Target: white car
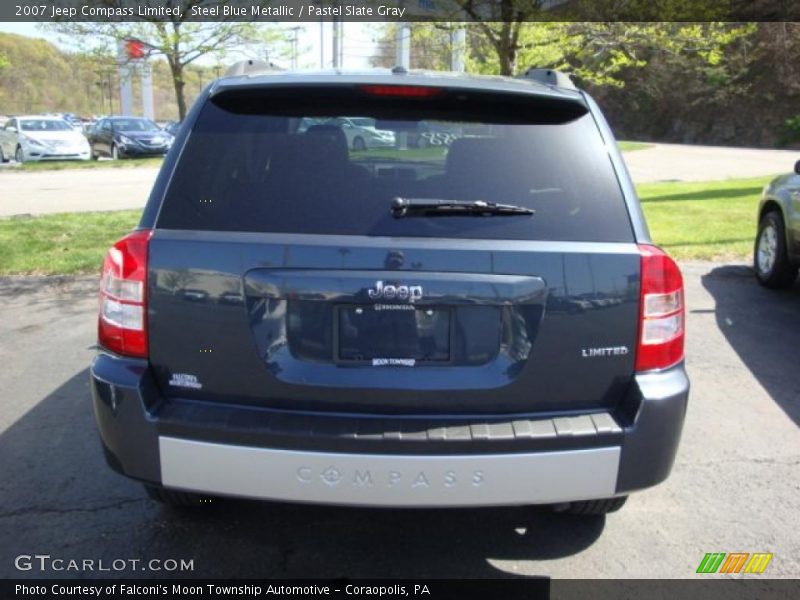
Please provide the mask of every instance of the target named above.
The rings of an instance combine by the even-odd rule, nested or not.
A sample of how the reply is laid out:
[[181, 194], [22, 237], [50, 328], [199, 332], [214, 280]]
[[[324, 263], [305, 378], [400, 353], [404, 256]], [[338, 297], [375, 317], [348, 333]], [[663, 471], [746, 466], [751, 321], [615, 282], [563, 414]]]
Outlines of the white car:
[[339, 126], [345, 134], [350, 148], [356, 151], [364, 150], [368, 148], [382, 148], [393, 147], [395, 144], [395, 135], [393, 131], [378, 129], [375, 126], [375, 120], [367, 117], [339, 117], [327, 122]]
[[58, 117], [46, 116], [22, 116], [11, 118], [0, 131], [0, 161], [5, 162], [13, 158], [19, 163], [31, 161], [50, 160], [90, 160], [91, 154], [88, 139], [80, 132], [76, 131], [64, 120]]

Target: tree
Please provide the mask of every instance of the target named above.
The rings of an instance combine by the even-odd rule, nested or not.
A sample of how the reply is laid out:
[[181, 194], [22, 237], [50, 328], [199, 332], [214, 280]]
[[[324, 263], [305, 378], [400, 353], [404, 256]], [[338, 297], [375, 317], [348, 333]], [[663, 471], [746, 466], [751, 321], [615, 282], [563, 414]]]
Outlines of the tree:
[[[450, 58], [451, 46], [450, 29], [447, 25], [435, 23], [413, 23], [410, 28], [410, 64], [414, 69], [445, 70], [450, 69]], [[396, 65], [396, 55], [395, 48], [398, 25], [394, 22], [383, 25], [377, 36], [377, 52], [370, 60], [372, 66], [390, 68]]]
[[[787, 143], [800, 138], [800, 112], [796, 108], [800, 91], [800, 25], [703, 22], [699, 23], [532, 22], [519, 25], [516, 41], [514, 75], [530, 67], [551, 68], [567, 72], [600, 102], [616, 131], [630, 139], [736, 144], [771, 145], [787, 127]], [[475, 23], [453, 23], [467, 29], [467, 72], [499, 75], [503, 69], [496, 44], [484, 34], [485, 28]], [[411, 63], [415, 67], [449, 63], [449, 44], [429, 45], [426, 63]], [[413, 24], [412, 39], [434, 35], [443, 24]], [[391, 45], [391, 34], [383, 34], [386, 45]]]
[[497, 60], [500, 75], [513, 75], [516, 71], [518, 54], [520, 47], [520, 35], [525, 24], [535, 19], [544, 17], [545, 0], [452, 0], [472, 22], [472, 28], [478, 31], [486, 45], [492, 49]]
[[[80, 22], [60, 22], [51, 26], [56, 32], [69, 36], [69, 40], [80, 43], [90, 39], [95, 41], [101, 39], [114, 44], [127, 38], [134, 38], [146, 43], [152, 55], [164, 57], [170, 69], [180, 119], [184, 119], [187, 109], [185, 97], [186, 68], [202, 57], [210, 55], [222, 55], [234, 50], [238, 51], [258, 41], [259, 28], [252, 22], [219, 21], [211, 23], [188, 22], [192, 7], [203, 4], [205, 0], [175, 0], [181, 7], [180, 16], [160, 17], [142, 17], [140, 21], [112, 23]], [[105, 0], [103, 4], [109, 6], [126, 4], [124, 0]], [[138, 4], [151, 4], [149, 0]], [[225, 4], [224, 0], [216, 4]]]
[[670, 57], [690, 68], [724, 70], [730, 57], [725, 49], [755, 30], [754, 24], [708, 23], [680, 23], [572, 22], [568, 23], [526, 23], [519, 34], [517, 57], [521, 65], [560, 69], [568, 72], [585, 84], [623, 86], [624, 82], [620, 77], [621, 73], [645, 67], [656, 57]]
[[[718, 0], [714, 3], [698, 3], [693, 0], [666, 0], [660, 3], [649, 0], [574, 0], [558, 3], [546, 0], [450, 0], [454, 7], [453, 20], [467, 18], [470, 22], [470, 29], [477, 33], [480, 41], [472, 47], [479, 48], [481, 55], [496, 66], [495, 74], [514, 75], [519, 69], [518, 64], [532, 64], [523, 58], [533, 49], [547, 47], [547, 53], [551, 58], [553, 43], [562, 44], [566, 54], [582, 53], [585, 58], [591, 50], [599, 50], [602, 56], [598, 63], [605, 67], [621, 68], [637, 60], [633, 57], [632, 50], [638, 43], [647, 42], [647, 32], [659, 31], [658, 26], [683, 21], [706, 22], [735, 20], [726, 17], [733, 13], [736, 0]], [[674, 40], [660, 37], [650, 41], [672, 47], [687, 40]], [[697, 23], [692, 23], [682, 28], [682, 33], [695, 32]], [[699, 45], [697, 37], [692, 35], [688, 41], [691, 46]], [[616, 32], [607, 31], [616, 24]], [[635, 19], [649, 22], [631, 23]], [[711, 38], [712, 46], [718, 38]]]

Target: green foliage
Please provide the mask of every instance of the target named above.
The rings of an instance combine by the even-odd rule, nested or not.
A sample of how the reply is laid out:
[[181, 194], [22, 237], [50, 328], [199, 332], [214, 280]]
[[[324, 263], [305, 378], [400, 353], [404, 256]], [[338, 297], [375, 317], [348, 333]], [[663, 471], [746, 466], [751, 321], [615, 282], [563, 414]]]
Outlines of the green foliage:
[[800, 115], [794, 115], [794, 116], [787, 118], [784, 123], [785, 127], [777, 143], [778, 146], [783, 146], [800, 141]]
[[[627, 138], [711, 144], [770, 146], [785, 139], [785, 120], [796, 114], [800, 95], [800, 23], [656, 22], [571, 22], [508, 22], [452, 23], [467, 30], [467, 72], [485, 74], [518, 74], [531, 67], [552, 68], [567, 72], [598, 100], [617, 133]], [[417, 59], [412, 45], [412, 68], [449, 64], [450, 44], [442, 42], [426, 51], [424, 62]], [[668, 10], [676, 16], [699, 8], [684, 0], [659, 3], [653, 10]], [[413, 24], [412, 35], [432, 37], [443, 24]], [[606, 11], [619, 6], [647, 8], [637, 0], [622, 2], [605, 2]], [[394, 48], [393, 36], [383, 35], [382, 48]], [[712, 16], [731, 8], [719, 5], [708, 15]]]
[[[99, 47], [90, 52], [65, 52], [46, 41], [12, 34], [0, 33], [0, 54], [7, 56], [8, 65], [0, 70], [0, 114], [20, 114], [46, 112], [72, 112], [84, 116], [119, 112], [119, 85], [114, 57]], [[169, 66], [163, 58], [152, 60], [154, 96], [157, 119], [170, 120], [179, 118]], [[220, 73], [215, 67], [193, 65], [183, 73], [185, 99], [191, 103], [204, 84]], [[134, 94], [139, 95], [138, 82], [134, 79]], [[134, 106], [137, 110], [142, 103], [135, 99]]]
[[148, 168], [159, 168], [164, 160], [159, 157], [151, 158], [132, 158], [121, 160], [57, 161], [33, 161], [15, 165], [6, 169], [0, 173], [0, 177], [5, 177], [7, 172], [26, 171], [41, 171], [80, 170], [111, 169]]
[[[79, 45], [91, 39], [93, 43], [105, 42], [105, 53], [113, 54], [115, 46], [123, 39], [134, 38], [146, 43], [151, 56], [163, 57], [169, 67], [180, 119], [184, 118], [187, 108], [185, 89], [187, 68], [202, 57], [213, 56], [219, 64], [227, 58], [231, 52], [246, 52], [250, 46], [265, 43], [264, 29], [252, 22], [225, 21], [209, 23], [195, 22], [178, 19], [169, 21], [158, 20], [117, 23], [62, 22], [49, 25], [52, 30], [63, 35], [65, 41]], [[184, 11], [184, 18], [188, 15], [188, 11]]]
[[[706, 69], [721, 85], [729, 79], [726, 49], [755, 31], [756, 24], [702, 23], [547, 22], [498, 22], [484, 21], [457, 25], [467, 28], [468, 42], [467, 71], [488, 74], [514, 74], [533, 66], [566, 70], [583, 83], [623, 87], [625, 82], [621, 75], [627, 71], [646, 67], [652, 58], [658, 56], [672, 57], [693, 68]], [[412, 27], [412, 67], [447, 68], [451, 49], [449, 42], [449, 28], [441, 24], [420, 24]], [[392, 46], [395, 26], [389, 26], [381, 39], [385, 46]]]
[[[441, 23], [414, 23], [411, 28], [410, 52], [412, 66], [417, 69], [440, 70], [449, 70], [452, 45], [449, 26]], [[396, 64], [395, 44], [398, 27], [397, 23], [389, 23], [376, 28], [375, 35], [378, 45], [378, 51], [371, 59], [371, 64], [376, 67], [390, 68]]]

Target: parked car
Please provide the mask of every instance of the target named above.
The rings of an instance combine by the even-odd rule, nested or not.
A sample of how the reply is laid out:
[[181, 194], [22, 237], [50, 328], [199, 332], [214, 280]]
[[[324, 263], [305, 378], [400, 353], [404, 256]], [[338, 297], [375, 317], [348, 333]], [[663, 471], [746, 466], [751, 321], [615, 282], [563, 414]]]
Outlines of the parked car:
[[[367, 74], [317, 73], [222, 78], [202, 92], [183, 124], [191, 132], [166, 159], [136, 230], [113, 245], [102, 267], [97, 354], [91, 365], [91, 390], [99, 432], [110, 468], [143, 483], [151, 498], [181, 507], [215, 496], [366, 506], [423, 507], [546, 505], [580, 514], [601, 514], [619, 509], [629, 493], [658, 484], [668, 476], [675, 457], [687, 406], [689, 383], [684, 366], [684, 308], [682, 276], [675, 262], [652, 242], [633, 186], [611, 132], [594, 100], [573, 86], [544, 85], [534, 72], [526, 79], [380, 73]], [[401, 149], [376, 156], [355, 151], [338, 122], [360, 119], [398, 122], [397, 132], [429, 119], [449, 120], [472, 135], [410, 159]], [[298, 131], [299, 119], [328, 118]], [[603, 298], [602, 309], [585, 297]]]
[[64, 113], [59, 115], [76, 131], [83, 133], [84, 131], [84, 127], [82, 122], [80, 118], [73, 113]]
[[106, 156], [115, 160], [120, 158], [154, 156], [162, 156], [167, 153], [173, 142], [174, 138], [170, 133], [164, 131], [149, 119], [136, 117], [105, 117], [96, 123], [88, 135], [92, 153], [92, 157], [96, 159], [102, 156]]
[[81, 133], [76, 131], [65, 121], [59, 117], [45, 116], [20, 116], [9, 119], [0, 132], [0, 161], [7, 162], [13, 157], [19, 163], [44, 160], [89, 160], [90, 150], [86, 137]]
[[379, 129], [375, 128], [375, 119], [366, 117], [339, 117], [327, 121], [327, 124], [332, 124], [341, 128], [345, 135], [350, 149], [357, 151], [361, 151], [370, 148], [382, 148], [393, 147], [395, 144], [395, 133], [391, 131]]
[[792, 286], [796, 280], [800, 263], [800, 160], [795, 165], [794, 173], [781, 176], [772, 181], [765, 189], [759, 204], [757, 234], [754, 247], [754, 268], [757, 279], [764, 286], [776, 289], [784, 289]]
[[180, 127], [181, 123], [180, 121], [169, 121], [161, 128], [165, 131], [174, 137], [176, 136]]

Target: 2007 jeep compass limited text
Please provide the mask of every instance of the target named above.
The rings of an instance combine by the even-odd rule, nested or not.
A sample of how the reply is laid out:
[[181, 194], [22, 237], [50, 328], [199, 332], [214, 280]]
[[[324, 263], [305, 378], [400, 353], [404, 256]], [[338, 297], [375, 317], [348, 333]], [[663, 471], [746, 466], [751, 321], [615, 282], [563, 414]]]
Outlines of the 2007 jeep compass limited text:
[[91, 369], [94, 406], [107, 461], [118, 472], [143, 482], [152, 497], [171, 504], [191, 504], [203, 495], [369, 506], [436, 507], [546, 504], [588, 515], [618, 510], [630, 492], [662, 482], [672, 467], [685, 414], [689, 385], [683, 364], [684, 306], [682, 277], [675, 263], [652, 243], [636, 196], [609, 127], [592, 99], [556, 73], [535, 71], [521, 79], [397, 72], [247, 75], [217, 79], [195, 103], [161, 169], [138, 229], [111, 247], [102, 269], [98, 352]]

